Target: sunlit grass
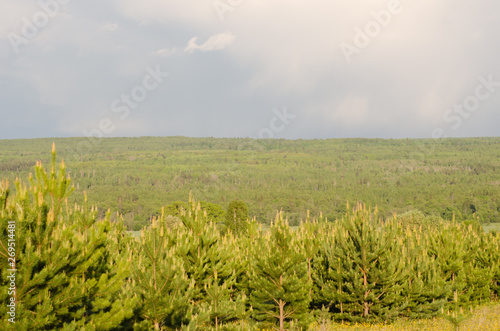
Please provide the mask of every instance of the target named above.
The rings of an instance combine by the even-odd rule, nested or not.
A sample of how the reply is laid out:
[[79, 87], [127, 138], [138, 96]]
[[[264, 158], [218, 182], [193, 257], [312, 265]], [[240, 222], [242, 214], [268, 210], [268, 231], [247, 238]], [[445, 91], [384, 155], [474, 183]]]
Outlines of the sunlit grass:
[[[431, 331], [450, 331], [455, 330], [454, 326], [444, 318], [440, 318], [420, 320], [412, 320], [400, 319], [391, 325], [360, 323], [355, 324], [347, 323], [342, 324], [336, 323], [329, 323], [325, 325], [314, 324], [310, 330], [321, 331], [354, 330], [365, 331], [390, 331], [397, 330], [420, 331], [428, 330]], [[473, 316], [461, 324], [459, 328], [460, 331], [500, 331], [500, 303], [496, 303], [483, 306], [474, 310]]]
[[485, 232], [489, 232], [493, 230], [500, 231], [500, 223], [490, 223], [488, 224], [484, 224], [483, 227], [485, 231]]

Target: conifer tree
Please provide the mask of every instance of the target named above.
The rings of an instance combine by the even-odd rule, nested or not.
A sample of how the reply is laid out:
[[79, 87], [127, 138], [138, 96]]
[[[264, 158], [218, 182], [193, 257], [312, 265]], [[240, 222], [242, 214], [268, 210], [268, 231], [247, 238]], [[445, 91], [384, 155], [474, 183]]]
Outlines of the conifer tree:
[[458, 305], [461, 307], [467, 307], [471, 304], [475, 304], [485, 300], [489, 297], [490, 283], [492, 276], [491, 270], [482, 268], [478, 265], [475, 257], [478, 250], [476, 246], [480, 240], [475, 234], [471, 226], [466, 226], [457, 224], [454, 219], [451, 223], [441, 223], [438, 231], [428, 237], [429, 255], [435, 258], [436, 262], [440, 269], [441, 277], [452, 287], [448, 294], [448, 303], [454, 303], [454, 293], [458, 292]]
[[491, 274], [490, 283], [490, 297], [493, 299], [498, 299], [500, 295], [500, 232], [491, 232], [482, 236], [478, 245], [476, 252], [476, 258], [478, 266], [481, 268], [489, 270]]
[[406, 298], [406, 306], [402, 314], [411, 318], [430, 318], [439, 315], [447, 301], [448, 294], [451, 290], [451, 286], [444, 281], [434, 258], [429, 256], [427, 250], [425, 236], [430, 235], [428, 227], [418, 226], [409, 227], [408, 224], [400, 224], [398, 218], [397, 221], [401, 231], [398, 234], [399, 239], [404, 246], [401, 257], [397, 257], [407, 261], [408, 272], [408, 276], [403, 285], [402, 295]]
[[330, 300], [330, 308], [335, 307], [332, 311], [336, 319], [348, 319], [352, 321], [388, 320], [393, 318], [401, 312], [404, 306], [401, 296], [402, 286], [406, 276], [404, 261], [394, 257], [400, 255], [400, 246], [395, 240], [393, 229], [386, 227], [382, 228], [382, 224], [375, 222], [378, 213], [373, 214], [363, 206], [358, 205], [353, 215], [347, 214], [335, 231], [335, 238], [333, 243], [329, 242], [330, 247], [325, 247], [322, 251], [328, 270], [320, 280], [322, 287], [323, 295]]
[[467, 303], [466, 307], [472, 307], [490, 301], [491, 297], [491, 287], [495, 274], [495, 269], [481, 263], [480, 256], [484, 248], [488, 249], [490, 256], [490, 261], [494, 263], [496, 259], [495, 254], [498, 259], [498, 252], [489, 251], [489, 246], [484, 239], [486, 236], [482, 228], [477, 228], [477, 224], [472, 221], [469, 225], [465, 222], [460, 225], [460, 231], [464, 233], [465, 241], [465, 247], [472, 259], [464, 264], [464, 269], [458, 277], [464, 278], [466, 286], [465, 290], [461, 295]]
[[[97, 221], [93, 213], [86, 208], [71, 208], [66, 201], [73, 190], [63, 161], [57, 173], [56, 168], [56, 151], [53, 145], [51, 170], [48, 174], [39, 161], [35, 168], [35, 177], [30, 176], [31, 185], [27, 188], [20, 180], [16, 181], [16, 196], [9, 196], [8, 184], [4, 181], [0, 190], [0, 231], [1, 235], [0, 256], [1, 277], [0, 282], [0, 295], [2, 324], [7, 329], [56, 329], [60, 328], [79, 329], [83, 328], [104, 330], [118, 327], [124, 320], [132, 315], [132, 299], [121, 296], [121, 286], [126, 270], [126, 263], [118, 261], [108, 254], [106, 246], [116, 239], [107, 239], [112, 227], [108, 219]], [[7, 284], [5, 276], [8, 264], [11, 269], [16, 269], [15, 276], [16, 292], [14, 297], [16, 306], [15, 324], [8, 322], [5, 309], [7, 300]], [[11, 223], [15, 224], [15, 233], [12, 237], [15, 244], [15, 257], [10, 262], [7, 258], [8, 227]]]
[[206, 297], [201, 306], [208, 312], [210, 323], [211, 324], [215, 325], [215, 330], [218, 330], [220, 325], [228, 321], [235, 319], [236, 313], [236, 304], [231, 298], [232, 290], [228, 286], [228, 282], [221, 283], [220, 285], [216, 269], [214, 271], [214, 275], [209, 281], [205, 283], [205, 291]]
[[312, 270], [313, 260], [317, 255], [322, 241], [326, 239], [324, 235], [326, 231], [326, 228], [323, 223], [320, 225], [317, 220], [311, 220], [308, 210], [306, 221], [301, 223], [297, 232], [296, 233], [298, 241], [301, 245], [301, 249], [304, 253], [306, 257], [307, 264], [308, 270], [308, 276], [311, 282], [313, 281]]
[[253, 257], [250, 280], [251, 292], [250, 300], [252, 305], [254, 318], [263, 324], [279, 325], [279, 330], [284, 331], [286, 326], [290, 321], [297, 320], [304, 327], [309, 320], [308, 307], [311, 300], [310, 296], [311, 282], [308, 277], [307, 264], [304, 254], [300, 249], [294, 234], [288, 225], [287, 221], [283, 219], [283, 212], [277, 215], [269, 233], [263, 236], [260, 241]]
[[248, 218], [248, 208], [245, 202], [241, 201], [232, 201], [229, 205], [227, 210], [226, 217], [226, 228], [230, 230], [236, 234], [240, 234], [245, 232]]
[[169, 248], [165, 225], [154, 218], [152, 228], [147, 230], [143, 230], [141, 234], [141, 249], [135, 258], [133, 272], [133, 291], [138, 294], [142, 304], [140, 308], [140, 316], [144, 319], [151, 322], [153, 328], [158, 331], [162, 327], [180, 327], [185, 323], [189, 323], [188, 314], [194, 289], [194, 281], [190, 281], [186, 274], [181, 260], [177, 257], [173, 248]]
[[194, 287], [192, 296], [193, 306], [192, 314], [194, 319], [192, 324], [198, 327], [214, 326], [218, 329], [218, 324], [236, 320], [235, 310], [237, 306], [234, 300], [237, 296], [236, 279], [244, 273], [243, 266], [240, 259], [236, 257], [239, 248], [235, 237], [230, 234], [221, 236], [217, 230], [216, 226], [208, 217], [207, 213], [190, 195], [188, 210], [184, 211], [180, 216], [185, 226], [169, 233], [169, 245], [174, 249], [177, 256], [183, 263], [187, 276], [193, 281]]
[[234, 280], [235, 267], [232, 258], [232, 253], [230, 249], [226, 249], [221, 242], [223, 239], [219, 234], [214, 223], [208, 220], [207, 214], [195, 200], [190, 196], [189, 205], [188, 210], [183, 212], [180, 217], [185, 226], [169, 234], [169, 245], [175, 247], [175, 251], [177, 255], [183, 262], [184, 267], [189, 278], [194, 280], [195, 284], [195, 290], [194, 297], [195, 301], [201, 300], [205, 295], [205, 284], [212, 277], [216, 270], [220, 284], [224, 282], [231, 282], [228, 286], [233, 286]]

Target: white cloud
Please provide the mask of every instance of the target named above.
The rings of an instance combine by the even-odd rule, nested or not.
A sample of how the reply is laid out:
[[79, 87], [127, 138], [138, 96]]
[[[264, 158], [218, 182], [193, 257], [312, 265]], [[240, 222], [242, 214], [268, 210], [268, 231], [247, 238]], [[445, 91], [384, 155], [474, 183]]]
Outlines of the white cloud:
[[[235, 40], [235, 36], [229, 32], [225, 32], [210, 37], [204, 44], [198, 45], [196, 42], [198, 38], [194, 37], [189, 40], [186, 47], [181, 52], [190, 54], [196, 51], [208, 52], [211, 51], [221, 50], [232, 44]], [[176, 46], [172, 48], [163, 48], [156, 51], [151, 54], [157, 56], [166, 57], [174, 55], [180, 52]]]
[[210, 37], [206, 42], [200, 45], [196, 44], [197, 37], [191, 38], [183, 52], [191, 53], [197, 50], [205, 52], [209, 51], [220, 50], [225, 48], [233, 43], [236, 37], [230, 32], [224, 32], [226, 33], [221, 33]]
[[177, 48], [175, 47], [170, 49], [168, 48], [166, 48], [160, 49], [154, 52], [153, 55], [164, 57], [167, 57], [173, 55], [177, 53]]

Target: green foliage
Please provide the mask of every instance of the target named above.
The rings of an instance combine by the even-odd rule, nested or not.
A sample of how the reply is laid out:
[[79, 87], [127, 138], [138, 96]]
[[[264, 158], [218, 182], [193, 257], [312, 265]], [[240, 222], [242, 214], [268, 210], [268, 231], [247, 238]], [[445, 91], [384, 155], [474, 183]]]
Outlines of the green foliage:
[[[486, 234], [478, 223], [485, 208], [479, 200], [466, 201], [469, 211], [458, 210], [469, 217], [463, 221], [447, 221], [411, 206], [404, 207], [400, 216], [382, 217], [360, 204], [352, 211], [339, 203], [339, 199], [325, 200], [333, 210], [346, 210], [340, 221], [328, 222], [320, 213], [317, 219], [307, 212], [297, 227], [291, 227], [281, 211], [269, 228], [249, 218], [246, 204], [238, 200], [229, 204], [235, 229], [221, 233], [216, 223], [229, 220], [221, 205], [205, 201], [197, 202], [190, 195], [187, 203], [179, 201], [158, 209], [142, 205], [148, 198], [136, 192], [123, 192], [133, 200], [126, 214], [111, 215], [111, 211], [92, 206], [90, 193], [81, 192], [81, 204], [72, 201], [73, 186], [63, 162], [57, 170], [54, 149], [51, 169], [47, 172], [38, 162], [28, 187], [18, 179], [13, 190], [5, 180], [0, 185], [0, 317], [3, 329], [124, 330], [251, 330], [259, 328], [306, 329], [315, 316], [324, 323], [333, 319], [340, 321], [385, 322], [400, 316], [411, 318], [434, 317], [449, 312], [449, 321], [458, 326], [471, 308], [498, 297], [500, 280], [500, 233], [493, 231]], [[16, 325], [8, 322], [7, 306], [10, 268], [16, 268]], [[142, 212], [151, 222], [142, 229], [140, 238], [134, 239], [124, 230]], [[128, 173], [126, 186], [140, 185], [141, 177]], [[284, 209], [293, 215], [296, 202], [290, 199]], [[334, 163], [336, 170], [348, 161], [346, 155]], [[9, 254], [13, 251], [11, 243], [15, 243], [16, 260], [9, 260]], [[187, 180], [196, 173], [183, 171], [182, 179]], [[267, 142], [266, 149], [273, 150], [279, 142]], [[210, 176], [209, 181], [219, 181], [224, 176]], [[156, 206], [164, 205], [164, 200], [158, 198]], [[359, 141], [360, 146], [368, 146], [371, 142]], [[401, 178], [397, 187], [404, 186], [405, 178]], [[166, 158], [161, 157], [157, 160], [165, 166]], [[446, 211], [447, 204], [443, 204], [440, 210]], [[367, 184], [367, 178], [358, 181]], [[472, 216], [471, 203], [476, 214]], [[266, 199], [276, 199], [270, 194]]]
[[208, 219], [217, 224], [224, 223], [225, 221], [226, 215], [226, 211], [221, 205], [205, 201], [201, 201], [199, 202], [200, 204], [202, 209], [206, 210]]
[[236, 234], [244, 233], [246, 231], [246, 227], [248, 218], [248, 208], [245, 202], [239, 200], [233, 201], [229, 204], [226, 215], [226, 228]]
[[[69, 161], [71, 174], [77, 193], [69, 197], [69, 202], [83, 204], [83, 190], [87, 191], [89, 202], [121, 213], [128, 228], [140, 228], [149, 224], [152, 217], [160, 215], [160, 207], [186, 198], [190, 191], [200, 200], [221, 205], [226, 211], [230, 201], [240, 199], [248, 204], [249, 216], [264, 224], [272, 221], [277, 210], [285, 210], [291, 225], [297, 225], [306, 218], [307, 210], [316, 218], [322, 213], [331, 221], [346, 214], [345, 201], [360, 202], [378, 207], [381, 218], [391, 218], [393, 213], [402, 214], [409, 210], [418, 209], [426, 216], [443, 217], [450, 221], [454, 213], [457, 222], [478, 217], [482, 223], [500, 222], [500, 191], [497, 156], [500, 152], [500, 138], [418, 139], [391, 140], [377, 139], [279, 140], [228, 139], [173, 137], [143, 137], [139, 138], [112, 138], [100, 139], [93, 149], [82, 154], [77, 148], [86, 138], [56, 138], [60, 156]], [[52, 143], [52, 139], [0, 140], [0, 177], [14, 182], [15, 177], [26, 178], [36, 160], [51, 163], [45, 152]], [[100, 210], [101, 217], [106, 210]]]
[[171, 204], [164, 207], [164, 214], [173, 216], [178, 217], [185, 211], [188, 207], [187, 203], [183, 201], [176, 201], [172, 203]]
[[[127, 262], [109, 252], [106, 247], [122, 247], [123, 235], [113, 229], [108, 217], [100, 221], [96, 220], [96, 209], [86, 206], [71, 208], [67, 203], [67, 199], [72, 191], [71, 181], [65, 172], [66, 168], [63, 162], [56, 172], [56, 153], [53, 147], [51, 171], [47, 173], [39, 161], [35, 168], [35, 178], [30, 178], [31, 184], [28, 188], [19, 181], [16, 182], [16, 195], [10, 196], [7, 181], [1, 184], [0, 225], [1, 242], [0, 249], [0, 295], [2, 324], [5, 328], [20, 329], [57, 329], [61, 328], [78, 329], [85, 328], [106, 330], [116, 328], [126, 319], [132, 315], [133, 299], [122, 293], [121, 281], [125, 278], [128, 266]], [[9, 323], [6, 303], [11, 297], [8, 293], [9, 282], [6, 275], [15, 275], [16, 292], [14, 297], [16, 306], [15, 324]], [[14, 247], [15, 257], [8, 260], [7, 247]], [[16, 224], [13, 228], [8, 224]], [[7, 269], [17, 269], [13, 272]]]
[[318, 274], [318, 280], [322, 287], [322, 295], [329, 301], [329, 305], [338, 319], [346, 319], [357, 322], [378, 319], [390, 320], [401, 313], [405, 305], [401, 295], [404, 282], [408, 276], [405, 261], [401, 259], [395, 259], [394, 256], [401, 255], [402, 246], [395, 240], [394, 227], [390, 226], [382, 227], [377, 218], [377, 212], [372, 213], [364, 207], [358, 205], [353, 215], [347, 214], [345, 219], [339, 222], [332, 242], [327, 244], [322, 250], [323, 260], [326, 265], [323, 269], [323, 274]]
[[242, 295], [235, 287], [237, 278], [244, 272], [241, 262], [232, 255], [239, 251], [236, 239], [230, 235], [221, 237], [215, 225], [209, 217], [207, 210], [201, 208], [201, 204], [190, 197], [187, 209], [180, 215], [183, 225], [167, 233], [168, 241], [167, 246], [173, 248], [176, 255], [182, 262], [187, 275], [193, 283], [193, 291], [191, 297], [192, 306], [190, 325], [195, 328], [205, 328], [215, 326], [216, 330], [221, 325], [229, 323], [241, 318], [240, 322], [244, 322], [244, 313], [247, 307], [241, 307], [242, 303], [236, 299]]
[[[404, 227], [410, 227], [410, 228], [423, 226], [424, 227], [436, 226], [442, 219], [438, 217], [434, 216], [427, 216], [422, 212], [418, 210], [411, 210], [398, 216], [397, 219]], [[453, 213], [451, 218], [453, 217]]]
[[464, 313], [464, 310], [459, 307], [458, 301], [458, 293], [456, 290], [454, 293], [454, 301], [455, 303], [454, 310], [450, 312], [449, 310], [447, 314], [443, 314], [443, 317], [450, 322], [453, 326], [455, 330], [455, 331], [459, 331], [460, 329], [460, 325], [461, 325], [466, 321], [472, 317], [472, 313]]
[[232, 320], [236, 317], [236, 305], [231, 298], [233, 291], [229, 286], [230, 282], [227, 281], [220, 284], [216, 270], [213, 275], [205, 285], [204, 291], [205, 293], [205, 299], [202, 304], [202, 309], [207, 310], [208, 316], [209, 324], [215, 324], [215, 328], [218, 329], [219, 325]]
[[150, 322], [156, 331], [163, 327], [179, 327], [188, 322], [188, 314], [194, 291], [194, 281], [189, 279], [184, 269], [182, 261], [177, 257], [173, 248], [169, 248], [167, 233], [168, 229], [163, 222], [154, 219], [152, 229], [141, 234], [141, 246], [139, 252], [134, 258], [135, 262], [132, 276], [134, 280], [133, 291], [139, 295], [139, 300], [144, 304], [140, 306], [139, 316]]
[[487, 270], [491, 273], [491, 277], [489, 281], [490, 285], [492, 298], [496, 299], [500, 298], [500, 232], [491, 232], [486, 235], [480, 237], [475, 246], [476, 259], [477, 267], [481, 269]]
[[261, 324], [279, 325], [279, 330], [283, 331], [290, 321], [299, 320], [304, 327], [308, 321], [308, 307], [311, 299], [310, 294], [312, 283], [308, 276], [307, 267], [304, 254], [300, 251], [300, 247], [287, 222], [281, 212], [276, 218], [269, 232], [259, 240], [251, 268], [250, 285], [252, 289], [250, 299], [253, 309], [255, 319], [261, 322], [268, 322]]

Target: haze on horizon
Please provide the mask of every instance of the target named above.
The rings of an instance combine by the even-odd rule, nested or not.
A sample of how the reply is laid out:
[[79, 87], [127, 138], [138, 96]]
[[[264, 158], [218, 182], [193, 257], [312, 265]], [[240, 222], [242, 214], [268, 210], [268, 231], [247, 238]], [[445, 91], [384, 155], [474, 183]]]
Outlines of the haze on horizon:
[[15, 1], [0, 0], [0, 139], [47, 137], [103, 136], [271, 137], [292, 139], [361, 137], [396, 138], [466, 137], [499, 136], [500, 110], [500, 2], [492, 0], [476, 2], [462, 0], [422, 1], [400, 0], [372, 0], [361, 3], [345, 0], [330, 1], [220, 0], [199, 1], [125, 0], [76, 1], [66, 0]]

